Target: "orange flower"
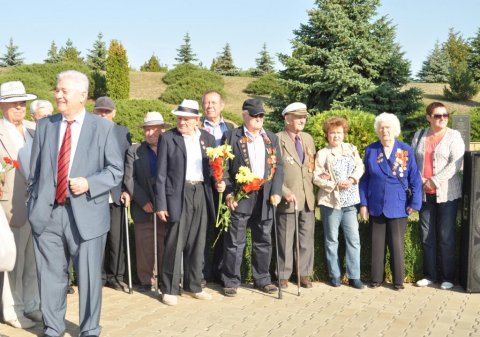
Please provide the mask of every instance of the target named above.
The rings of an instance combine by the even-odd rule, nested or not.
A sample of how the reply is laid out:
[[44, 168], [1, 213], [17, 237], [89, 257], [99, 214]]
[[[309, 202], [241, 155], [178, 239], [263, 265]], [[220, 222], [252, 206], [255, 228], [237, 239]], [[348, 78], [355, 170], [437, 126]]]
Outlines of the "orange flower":
[[211, 159], [210, 164], [212, 168], [214, 178], [216, 182], [219, 182], [223, 180], [224, 166], [223, 159], [222, 157], [218, 157], [212, 161]]
[[258, 191], [264, 182], [264, 179], [256, 178], [255, 179], [247, 183], [242, 186], [242, 190], [247, 193], [249, 193], [253, 191]]

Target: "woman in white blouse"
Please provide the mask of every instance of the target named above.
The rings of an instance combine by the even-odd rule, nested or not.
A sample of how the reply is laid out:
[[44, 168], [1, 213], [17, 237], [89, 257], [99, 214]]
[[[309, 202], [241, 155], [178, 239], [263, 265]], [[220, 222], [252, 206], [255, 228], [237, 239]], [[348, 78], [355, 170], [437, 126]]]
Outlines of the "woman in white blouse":
[[[455, 276], [455, 229], [458, 201], [461, 196], [461, 180], [459, 172], [462, 165], [465, 148], [464, 142], [459, 132], [447, 127], [449, 115], [445, 106], [439, 102], [433, 102], [426, 107], [426, 118], [431, 127], [416, 132], [412, 142], [418, 167], [422, 177], [423, 187], [423, 200], [420, 215], [421, 235], [423, 250], [423, 264], [424, 278], [416, 282], [419, 287], [427, 286], [437, 281], [441, 281], [441, 289], [452, 289]], [[441, 255], [440, 263], [437, 263], [437, 249]], [[438, 264], [440, 268], [440, 275], [437, 275]]]
[[319, 185], [318, 199], [324, 231], [325, 245], [325, 250], [328, 266], [330, 282], [332, 286], [337, 287], [341, 285], [341, 265], [338, 255], [338, 235], [340, 226], [345, 236], [346, 246], [346, 269], [350, 286], [359, 289], [365, 288], [360, 279], [360, 240], [358, 228], [357, 211], [356, 205], [360, 202], [358, 183], [364, 171], [364, 166], [356, 148], [353, 144], [344, 143], [344, 139], [348, 131], [348, 123], [344, 118], [332, 117], [325, 121], [323, 128], [328, 144], [325, 148], [318, 151], [316, 157], [314, 176], [314, 184]]

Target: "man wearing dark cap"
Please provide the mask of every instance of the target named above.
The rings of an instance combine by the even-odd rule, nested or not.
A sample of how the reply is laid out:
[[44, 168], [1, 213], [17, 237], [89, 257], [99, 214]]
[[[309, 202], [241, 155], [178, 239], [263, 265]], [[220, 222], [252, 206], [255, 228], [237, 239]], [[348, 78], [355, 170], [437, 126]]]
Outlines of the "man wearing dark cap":
[[[118, 185], [111, 189], [109, 196], [110, 218], [110, 230], [107, 235], [102, 276], [102, 282], [107, 286], [117, 290], [128, 291], [128, 287], [124, 281], [125, 265], [124, 247], [125, 243], [122, 222], [122, 205], [128, 207], [130, 202], [129, 194], [121, 191], [124, 191], [122, 181]], [[104, 96], [98, 98], [95, 102], [94, 113], [114, 123], [113, 119], [116, 115], [116, 109], [113, 100], [108, 97]], [[131, 137], [128, 129], [115, 123], [113, 129], [113, 133], [117, 139], [124, 160], [126, 152], [131, 144]]]
[[313, 174], [315, 163], [315, 156], [316, 152], [313, 138], [307, 133], [303, 132], [308, 114], [306, 105], [300, 102], [290, 103], [282, 112], [285, 120], [285, 129], [277, 134], [279, 139], [284, 171], [284, 178], [282, 190], [282, 200], [278, 206], [277, 213], [279, 260], [279, 283], [282, 288], [286, 288], [293, 269], [294, 253], [295, 216], [298, 216], [299, 238], [299, 256], [295, 256], [299, 266], [300, 286], [307, 288], [313, 287], [309, 277], [313, 271], [314, 249], [314, 234], [315, 220], [314, 216], [315, 200], [313, 189]]
[[162, 270], [160, 281], [163, 303], [172, 306], [177, 304], [181, 274], [181, 267], [182, 255], [184, 272], [183, 289], [188, 292], [195, 298], [203, 300], [211, 300], [211, 295], [202, 290], [201, 285], [207, 222], [215, 219], [212, 188], [214, 184], [218, 192], [223, 192], [226, 183], [218, 184], [214, 182], [206, 153], [206, 147], [214, 147], [215, 141], [214, 137], [204, 130], [198, 128], [200, 115], [198, 102], [185, 99], [172, 113], [177, 116], [176, 128], [170, 130], [161, 135], [158, 144], [156, 191], [156, 209], [159, 219], [167, 222], [167, 229]]
[[[252, 269], [255, 287], [266, 293], [273, 293], [278, 290], [271, 282], [269, 271], [272, 249], [271, 234], [274, 212], [274, 208], [280, 201], [282, 193], [283, 171], [279, 145], [277, 136], [271, 132], [263, 128], [263, 124], [265, 112], [262, 101], [258, 99], [247, 99], [242, 106], [244, 125], [228, 131], [223, 139], [231, 146], [235, 157], [229, 161], [229, 167], [225, 193], [227, 206], [232, 210], [230, 228], [224, 234], [224, 259], [222, 269], [222, 280], [224, 284], [224, 295], [231, 297], [236, 296], [241, 279], [240, 270], [246, 239], [246, 228], [250, 225], [252, 236]], [[246, 166], [257, 176], [265, 180], [259, 191], [251, 192], [248, 198], [237, 201], [234, 196], [237, 189], [235, 177], [241, 166]]]

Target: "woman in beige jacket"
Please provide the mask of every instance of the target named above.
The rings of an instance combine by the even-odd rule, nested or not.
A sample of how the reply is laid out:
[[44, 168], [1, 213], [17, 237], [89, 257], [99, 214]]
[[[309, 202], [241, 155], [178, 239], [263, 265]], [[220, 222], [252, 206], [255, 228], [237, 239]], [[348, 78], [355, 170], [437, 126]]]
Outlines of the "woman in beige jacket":
[[330, 284], [335, 287], [340, 286], [341, 269], [338, 254], [338, 233], [341, 226], [345, 237], [346, 245], [346, 268], [350, 286], [361, 290], [364, 286], [360, 279], [360, 240], [358, 228], [357, 211], [356, 205], [360, 202], [358, 183], [364, 171], [364, 166], [354, 145], [343, 142], [348, 130], [348, 123], [344, 118], [332, 117], [325, 121], [323, 128], [329, 145], [318, 151], [316, 157], [314, 176], [314, 184], [320, 187], [318, 194], [318, 199], [324, 231], [325, 245], [325, 251], [328, 265]]

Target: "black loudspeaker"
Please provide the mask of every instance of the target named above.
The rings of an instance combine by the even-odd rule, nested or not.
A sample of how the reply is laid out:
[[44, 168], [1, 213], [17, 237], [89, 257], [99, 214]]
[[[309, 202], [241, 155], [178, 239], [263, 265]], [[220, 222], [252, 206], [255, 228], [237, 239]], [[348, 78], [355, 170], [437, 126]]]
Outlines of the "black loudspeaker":
[[460, 283], [467, 292], [480, 292], [480, 151], [465, 152], [464, 163], [463, 188], [462, 221], [461, 236], [460, 259]]

